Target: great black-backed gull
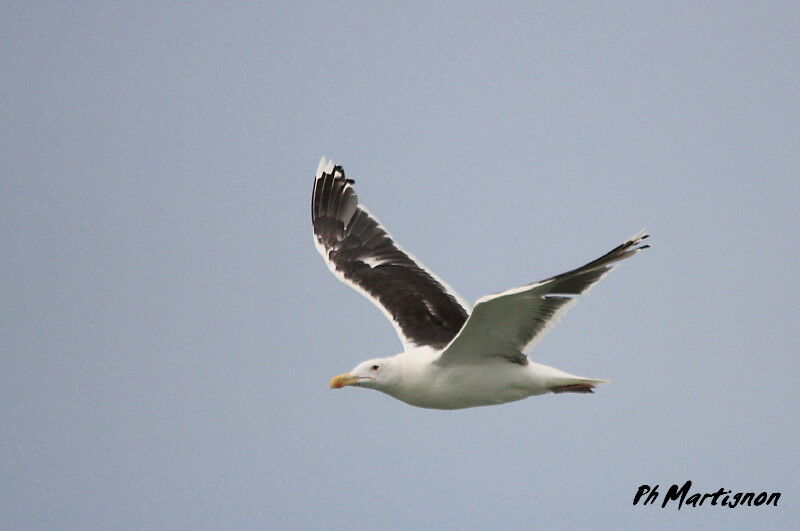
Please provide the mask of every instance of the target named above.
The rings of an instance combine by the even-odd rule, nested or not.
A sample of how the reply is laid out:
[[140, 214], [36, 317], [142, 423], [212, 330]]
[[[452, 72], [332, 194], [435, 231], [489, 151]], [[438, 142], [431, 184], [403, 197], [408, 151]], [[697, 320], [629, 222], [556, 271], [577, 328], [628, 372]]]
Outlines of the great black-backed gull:
[[584, 293], [618, 262], [648, 247], [640, 243], [649, 235], [642, 231], [601, 257], [581, 267], [541, 281], [480, 298], [470, 313], [466, 303], [448, 286], [398, 245], [376, 219], [358, 201], [351, 179], [347, 179], [342, 167], [323, 157], [318, 166], [313, 187], [312, 218], [316, 246], [333, 274], [372, 301], [392, 322], [405, 350], [394, 356], [364, 361], [349, 372], [332, 378], [330, 388], [353, 386], [375, 389], [414, 406], [438, 409], [455, 409], [500, 404], [550, 392], [591, 393], [595, 386], [608, 380], [581, 377], [529, 360], [524, 351], [543, 336], [576, 300], [574, 296]]

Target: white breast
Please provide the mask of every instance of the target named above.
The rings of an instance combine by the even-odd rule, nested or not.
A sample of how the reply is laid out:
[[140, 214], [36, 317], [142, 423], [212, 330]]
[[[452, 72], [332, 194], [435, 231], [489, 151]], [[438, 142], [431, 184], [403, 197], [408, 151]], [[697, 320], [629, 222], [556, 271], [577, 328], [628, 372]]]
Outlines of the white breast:
[[417, 407], [440, 409], [455, 409], [479, 406], [500, 404], [525, 398], [537, 392], [536, 378], [528, 366], [511, 363], [501, 358], [489, 358], [486, 363], [457, 366], [440, 367], [434, 363], [428, 363], [414, 367], [409, 367], [401, 383], [387, 392], [396, 398]]

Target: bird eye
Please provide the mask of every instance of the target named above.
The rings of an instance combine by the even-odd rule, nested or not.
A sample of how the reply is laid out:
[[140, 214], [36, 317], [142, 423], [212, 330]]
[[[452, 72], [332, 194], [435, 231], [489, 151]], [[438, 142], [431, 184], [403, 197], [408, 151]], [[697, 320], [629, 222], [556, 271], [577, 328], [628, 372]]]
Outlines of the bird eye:
[[371, 368], [372, 371], [378, 371], [380, 367], [378, 366], [380, 365], [373, 365]]

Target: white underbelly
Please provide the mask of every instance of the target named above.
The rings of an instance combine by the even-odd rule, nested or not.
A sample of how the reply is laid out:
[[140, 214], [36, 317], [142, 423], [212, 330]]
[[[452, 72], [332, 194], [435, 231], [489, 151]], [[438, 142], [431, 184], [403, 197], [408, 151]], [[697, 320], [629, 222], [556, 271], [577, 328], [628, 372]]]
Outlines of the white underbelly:
[[485, 365], [470, 365], [459, 367], [438, 368], [423, 379], [413, 379], [391, 393], [396, 398], [417, 407], [440, 409], [456, 409], [499, 404], [519, 400], [540, 392], [535, 377], [529, 367], [498, 360], [499, 362]]

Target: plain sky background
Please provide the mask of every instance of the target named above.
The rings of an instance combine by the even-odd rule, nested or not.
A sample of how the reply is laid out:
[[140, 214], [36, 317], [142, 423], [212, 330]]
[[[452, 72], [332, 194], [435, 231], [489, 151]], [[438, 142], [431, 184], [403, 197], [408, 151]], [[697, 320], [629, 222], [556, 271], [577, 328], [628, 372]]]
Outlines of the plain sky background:
[[[799, 404], [800, 5], [796, 2], [677, 2], [325, 3], [233, 3], [3, 2], [0, 6], [1, 179], [0, 184], [0, 528], [154, 528], [477, 529], [666, 527], [791, 528], [800, 519]], [[469, 300], [549, 276], [597, 257], [643, 226], [651, 230], [653, 248], [620, 266], [576, 306], [534, 351], [532, 358], [574, 373], [612, 379], [594, 395], [550, 395], [501, 406], [449, 412], [416, 409], [374, 391], [327, 389], [328, 379], [367, 358], [397, 353], [401, 345], [379, 311], [328, 273], [312, 243], [309, 209], [313, 173], [322, 154], [336, 159], [356, 181], [360, 198], [400, 242]], [[668, 508], [631, 506], [638, 485], [682, 483], [689, 478], [700, 491], [782, 491], [779, 508]]]

